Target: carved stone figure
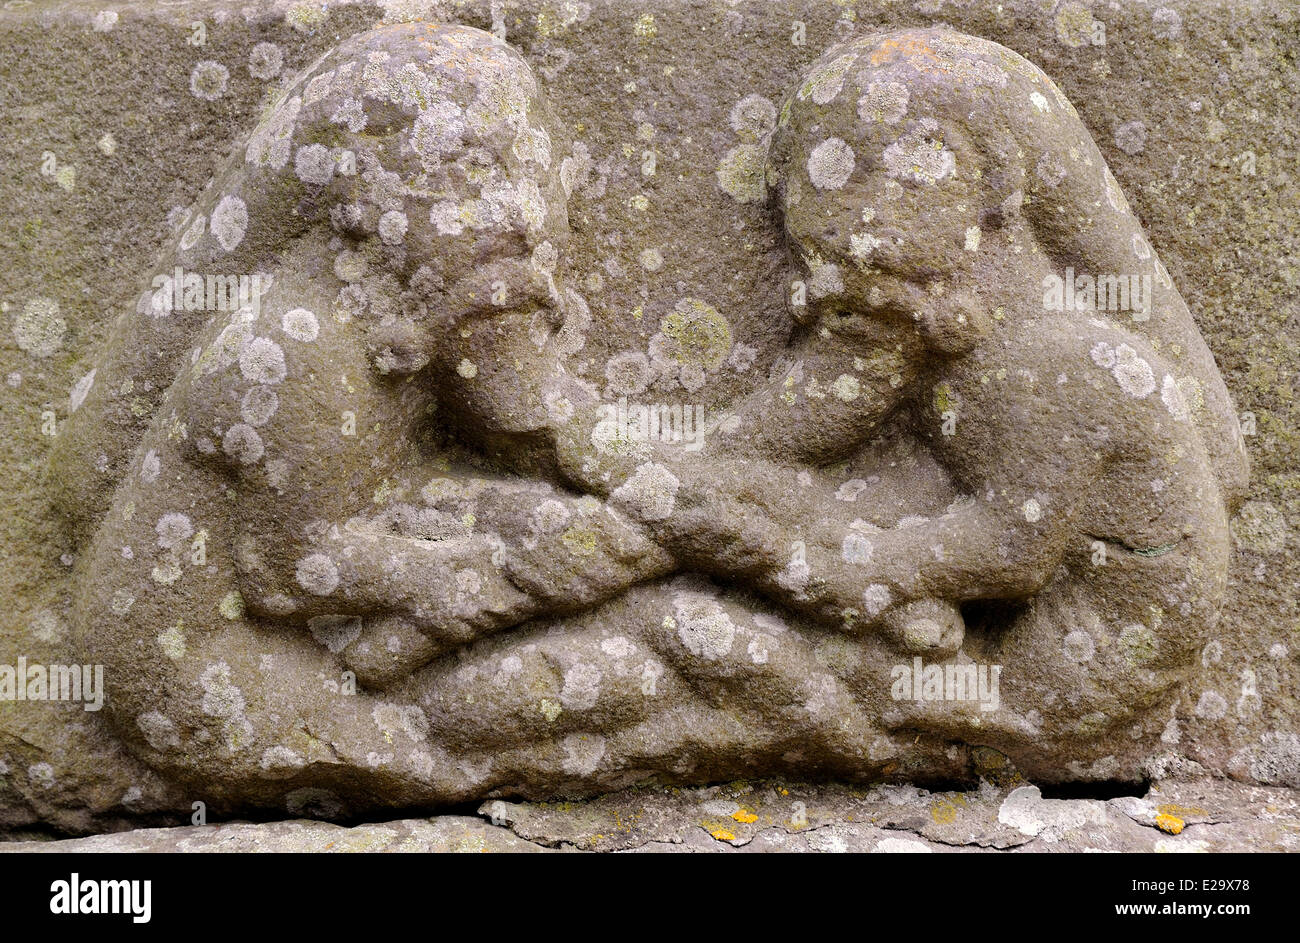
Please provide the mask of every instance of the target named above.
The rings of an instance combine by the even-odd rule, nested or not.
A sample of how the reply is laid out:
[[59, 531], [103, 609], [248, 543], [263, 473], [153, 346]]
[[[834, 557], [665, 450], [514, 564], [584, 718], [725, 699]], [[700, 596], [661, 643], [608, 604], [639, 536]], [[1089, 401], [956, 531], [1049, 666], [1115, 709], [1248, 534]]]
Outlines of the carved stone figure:
[[[651, 779], [694, 783], [757, 774], [919, 778], [966, 776], [994, 750], [1039, 779], [1135, 777], [1161, 727], [1155, 713], [1216, 620], [1229, 549], [1225, 516], [1242, 497], [1247, 469], [1235, 417], [1209, 351], [1074, 110], [1043, 72], [999, 45], [939, 29], [865, 35], [829, 50], [807, 73], [759, 144], [769, 155], [763, 186], [791, 252], [790, 340], [772, 375], [698, 427], [695, 443], [643, 437], [568, 361], [595, 324], [570, 280], [568, 199], [577, 165], [522, 56], [470, 27], [402, 24], [351, 37], [302, 73], [268, 112], [203, 200], [105, 351], [56, 459], [71, 531], [83, 541], [76, 629], [86, 661], [106, 664], [107, 708], [120, 735], [152, 766], [220, 806], [277, 805], [324, 815], [507, 795], [583, 794]], [[687, 304], [670, 341], [706, 367], [719, 325]], [[82, 471], [92, 453], [119, 483], [110, 496]], [[1076, 306], [1077, 273], [1092, 278], [1093, 308]], [[242, 295], [209, 276], [255, 272]], [[1054, 279], [1070, 284], [1070, 305], [1051, 306]], [[978, 687], [954, 697], [953, 676]]]

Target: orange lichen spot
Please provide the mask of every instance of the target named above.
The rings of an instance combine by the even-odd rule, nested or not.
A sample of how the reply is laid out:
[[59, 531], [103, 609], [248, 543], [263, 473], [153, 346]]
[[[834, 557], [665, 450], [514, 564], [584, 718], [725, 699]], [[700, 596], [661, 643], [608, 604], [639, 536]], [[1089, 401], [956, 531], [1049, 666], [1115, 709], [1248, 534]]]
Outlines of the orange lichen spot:
[[905, 57], [910, 65], [920, 71], [950, 71], [949, 63], [923, 39], [912, 35], [905, 34], [899, 38], [892, 37], [881, 42], [869, 57], [871, 65], [878, 66]]
[[731, 841], [735, 839], [735, 835], [729, 830], [722, 828], [718, 828], [710, 832], [713, 838], [720, 841]]
[[955, 821], [957, 817], [957, 809], [951, 802], [943, 801], [932, 805], [931, 810], [932, 819], [938, 824], [949, 824]]
[[1161, 813], [1156, 816], [1155, 821], [1155, 825], [1161, 830], [1170, 834], [1176, 835], [1182, 832], [1185, 826], [1185, 822], [1181, 819], [1172, 815]]
[[1163, 804], [1157, 807], [1157, 813], [1180, 817], [1205, 816], [1209, 814], [1207, 810], [1194, 806], [1184, 806], [1176, 804]]
[[731, 817], [738, 822], [745, 824], [749, 824], [757, 821], [758, 817], [756, 814], [742, 808], [733, 813]]

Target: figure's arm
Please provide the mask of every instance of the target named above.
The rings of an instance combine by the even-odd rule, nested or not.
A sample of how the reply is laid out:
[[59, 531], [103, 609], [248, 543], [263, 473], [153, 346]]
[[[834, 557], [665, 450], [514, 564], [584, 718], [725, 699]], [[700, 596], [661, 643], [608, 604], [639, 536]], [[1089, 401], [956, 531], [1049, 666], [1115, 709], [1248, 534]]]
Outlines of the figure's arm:
[[[801, 547], [844, 540], [847, 518], [877, 519], [868, 497], [850, 509], [835, 497], [816, 467], [854, 454], [914, 391], [918, 367], [886, 343], [867, 356], [841, 338], [818, 338], [816, 343], [803, 342], [790, 349], [785, 366], [731, 410], [709, 410], [693, 444], [638, 440], [632, 428], [637, 421], [589, 401], [582, 404], [575, 418], [556, 429], [556, 451], [561, 471], [579, 488], [606, 498], [650, 529], [656, 541], [694, 569], [764, 585], [783, 603], [799, 604], [798, 580], [782, 573]], [[673, 492], [653, 499], [656, 488]], [[571, 398], [580, 403], [583, 395], [575, 390]]]
[[[844, 542], [850, 539], [849, 506], [835, 498], [823, 479], [800, 480], [800, 471], [768, 460], [718, 455], [712, 452], [692, 453], [654, 443], [640, 443], [647, 447], [632, 459], [599, 455], [588, 467], [590, 486], [626, 515], [642, 523], [657, 544], [670, 550], [683, 568], [747, 583], [784, 606], [825, 617], [801, 573], [806, 561], [816, 561], [821, 574], [839, 557]], [[852, 508], [851, 518], [876, 518], [864, 495]]]
[[509, 581], [548, 612], [580, 611], [612, 597], [635, 584], [670, 572], [677, 567], [673, 556], [656, 542], [650, 529], [598, 498], [557, 493], [535, 496], [522, 503], [516, 490], [488, 488], [479, 494], [481, 525], [492, 530], [495, 547], [494, 558]]
[[[720, 459], [708, 449], [692, 455], [658, 443], [641, 443], [643, 454], [603, 461], [592, 481], [607, 490], [613, 503], [646, 522], [660, 544], [671, 549], [685, 567], [741, 579], [778, 602], [830, 624], [872, 622], [890, 606], [925, 598], [964, 599], [1028, 597], [1045, 583], [1061, 559], [1078, 500], [1084, 499], [1104, 460], [1107, 404], [1085, 408], [1077, 399], [1034, 396], [1032, 413], [1000, 401], [975, 402], [978, 388], [966, 388], [967, 412], [957, 435], [935, 443], [947, 468], [959, 470], [976, 496], [936, 517], [923, 518], [897, 529], [853, 528], [846, 519], [846, 506], [824, 488], [801, 486], [795, 470], [755, 458]], [[870, 489], [852, 504], [852, 514], [874, 524]], [[672, 501], [647, 502], [645, 498], [669, 484]], [[1047, 438], [1042, 427], [1078, 430], [1070, 436]]]
[[410, 534], [383, 532], [377, 524], [356, 519], [339, 527], [317, 526], [310, 529], [323, 537], [307, 542], [291, 540], [282, 528], [260, 540], [246, 530], [245, 539], [278, 549], [274, 557], [246, 556], [240, 567], [241, 587], [252, 614], [301, 621], [321, 617], [360, 618], [359, 634], [341, 651], [345, 663], [367, 684], [383, 684], [412, 671], [446, 652], [535, 617], [584, 609], [617, 595], [632, 585], [671, 571], [675, 565], [670, 555], [654, 544], [644, 529], [597, 500], [488, 483], [476, 491], [477, 510], [472, 532], [447, 539], [428, 539]]

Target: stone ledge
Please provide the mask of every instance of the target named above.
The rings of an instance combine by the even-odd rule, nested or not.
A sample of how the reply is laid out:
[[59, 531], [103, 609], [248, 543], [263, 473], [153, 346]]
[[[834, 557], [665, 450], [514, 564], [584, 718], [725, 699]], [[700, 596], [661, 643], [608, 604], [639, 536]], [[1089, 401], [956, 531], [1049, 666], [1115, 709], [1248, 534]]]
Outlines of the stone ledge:
[[1217, 779], [1155, 785], [1145, 795], [1100, 799], [1044, 799], [1037, 787], [1012, 783], [963, 792], [932, 792], [910, 786], [849, 787], [838, 785], [808, 786], [773, 782], [739, 783], [703, 788], [627, 790], [584, 802], [523, 803], [488, 801], [479, 808], [477, 816], [452, 815], [345, 826], [310, 820], [144, 829], [61, 841], [23, 841], [0, 845], [0, 852], [513, 852], [919, 852], [1141, 852], [1174, 853], [1300, 851], [1300, 792], [1291, 789], [1249, 786]]
[[[236, 135], [246, 132], [267, 90], [246, 68], [252, 44], [271, 40], [284, 47], [287, 76], [336, 38], [385, 18], [435, 14], [485, 28], [504, 9], [510, 38], [530, 55], [567, 120], [584, 131], [598, 163], [609, 159], [609, 201], [591, 200], [589, 233], [628, 230], [622, 268], [636, 273], [641, 245], [678, 245], [682, 214], [657, 213], [644, 230], [629, 225], [625, 199], [640, 175], [634, 160], [619, 164], [622, 143], [636, 141], [636, 108], [612, 109], [584, 97], [619, 68], [645, 84], [663, 71], [666, 53], [691, 61], [700, 93], [679, 97], [659, 140], [695, 126], [719, 131], [683, 145], [683, 161], [707, 181], [730, 140], [726, 115], [736, 74], [770, 94], [832, 38], [842, 7], [829, 1], [791, 4], [653, 2], [642, 7], [658, 16], [653, 62], [622, 53], [648, 47], [617, 3], [593, 3], [590, 22], [548, 33], [549, 0], [495, 3], [332, 3], [323, 28], [301, 18], [310, 5], [282, 2], [256, 6], [238, 2], [8, 5], [0, 20], [10, 50], [11, 127], [4, 143], [17, 171], [2, 189], [14, 211], [0, 227], [16, 263], [0, 273], [0, 297], [12, 317], [33, 297], [57, 298], [73, 331], [58, 359], [35, 361], [8, 344], [3, 399], [9, 414], [35, 417], [50, 403], [62, 404], [84, 370], [82, 362], [157, 254], [167, 209], [190, 203]], [[1293, 364], [1297, 226], [1294, 202], [1293, 62], [1297, 17], [1284, 3], [1200, 0], [1091, 6], [1107, 27], [1107, 46], [1079, 45], [1073, 24], [1086, 4], [1011, 0], [995, 5], [860, 2], [854, 8], [860, 22], [893, 26], [943, 22], [1014, 46], [1053, 75], [1080, 110], [1195, 313], [1239, 407], [1260, 417], [1260, 435], [1251, 441], [1256, 491], [1233, 527], [1238, 552], [1223, 624], [1202, 657], [1203, 671], [1172, 710], [1163, 740], [1203, 768], [1267, 782], [1300, 783], [1295, 697], [1297, 557], [1294, 553], [1296, 406], [1288, 386]], [[91, 715], [31, 711], [0, 722], [0, 821], [88, 832], [148, 821], [148, 813], [182, 817], [192, 797], [175, 792], [121, 750]], [[67, 570], [36, 472], [48, 445], [35, 422], [22, 422], [6, 440], [5, 463], [18, 480], [5, 505], [15, 533], [6, 565], [10, 625], [0, 635], [6, 664], [21, 654], [48, 662], [67, 661]], [[733, 278], [697, 258], [731, 236], [729, 213], [695, 245], [681, 246], [693, 293], [706, 281], [724, 293], [733, 281], [750, 294], [760, 275]], [[231, 68], [231, 90], [215, 104], [196, 97], [188, 86], [195, 61], [212, 57]], [[188, 24], [202, 17], [214, 28], [208, 49], [187, 46]], [[48, 147], [76, 176], [43, 178], [38, 157]], [[788, 26], [796, 11], [808, 21], [808, 47], [790, 48]], [[630, 310], [640, 303], [633, 292], [611, 288], [610, 310]], [[1144, 142], [1119, 132], [1142, 122]], [[727, 30], [732, 42], [718, 43], [709, 30]], [[111, 154], [96, 143], [112, 133]]]

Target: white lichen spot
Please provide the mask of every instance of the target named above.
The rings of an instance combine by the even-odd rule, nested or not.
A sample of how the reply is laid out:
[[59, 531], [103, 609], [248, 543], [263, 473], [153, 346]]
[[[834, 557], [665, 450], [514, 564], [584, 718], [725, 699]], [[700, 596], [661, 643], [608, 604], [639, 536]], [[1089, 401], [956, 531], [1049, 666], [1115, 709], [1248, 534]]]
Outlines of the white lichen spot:
[[665, 466], [652, 462], [641, 464], [630, 478], [611, 494], [611, 504], [641, 520], [653, 521], [666, 519], [672, 514], [680, 482]]
[[1035, 176], [1049, 188], [1055, 188], [1067, 177], [1068, 171], [1063, 161], [1056, 155], [1046, 151], [1035, 164]]
[[1182, 27], [1181, 18], [1178, 12], [1168, 7], [1160, 7], [1152, 14], [1153, 32], [1158, 38], [1171, 40], [1176, 39], [1181, 35]]
[[816, 104], [825, 105], [834, 100], [842, 91], [846, 75], [857, 60], [857, 53], [849, 53], [838, 57], [816, 69], [803, 84], [798, 93], [799, 100], [812, 99]]
[[1111, 371], [1123, 391], [1134, 398], [1144, 398], [1152, 393], [1157, 387], [1153, 371], [1149, 363], [1138, 355], [1136, 350], [1126, 344], [1120, 344], [1115, 349], [1115, 364]]
[[237, 196], [227, 194], [218, 204], [211, 215], [210, 230], [225, 252], [233, 251], [243, 240], [249, 219], [245, 202]]
[[53, 765], [46, 762], [39, 762], [28, 766], [27, 775], [33, 784], [47, 790], [53, 787], [56, 781]]
[[856, 532], [851, 532], [845, 536], [841, 546], [841, 556], [845, 563], [852, 564], [867, 564], [872, 558], [874, 547], [870, 540], [865, 536]]
[[906, 133], [885, 149], [882, 156], [887, 175], [892, 178], [919, 184], [933, 185], [956, 175], [955, 153], [940, 139], [938, 123], [933, 119], [928, 118], [918, 122], [916, 127]]
[[636, 646], [625, 637], [620, 635], [606, 639], [601, 642], [601, 649], [607, 655], [617, 660], [629, 658], [636, 653]]
[[857, 102], [857, 115], [864, 121], [882, 122], [893, 125], [907, 115], [909, 100], [909, 91], [906, 85], [893, 81], [871, 82]]
[[302, 105], [302, 97], [296, 96], [281, 103], [254, 131], [250, 138], [245, 154], [246, 162], [262, 165], [278, 170], [284, 167], [289, 160], [291, 139], [297, 117]]
[[306, 343], [314, 342], [319, 334], [319, 321], [314, 313], [304, 308], [294, 308], [284, 314], [281, 321], [281, 327], [285, 334], [295, 340]]
[[383, 242], [390, 245], [399, 245], [404, 241], [408, 228], [408, 219], [405, 213], [395, 210], [390, 210], [381, 216], [378, 225], [378, 234]]
[[178, 661], [185, 656], [187, 648], [182, 625], [178, 623], [162, 631], [156, 638], [165, 656], [174, 661]]
[[289, 6], [284, 15], [284, 21], [295, 31], [306, 34], [310, 34], [328, 18], [328, 6], [311, 0], [299, 0]]
[[265, 771], [272, 771], [280, 769], [292, 770], [300, 768], [306, 765], [306, 760], [292, 749], [282, 745], [278, 745], [265, 749], [260, 760], [260, 766]]
[[840, 294], [844, 291], [844, 283], [842, 271], [837, 264], [816, 259], [810, 261], [810, 275], [807, 285], [809, 294], [814, 300]]
[[729, 113], [729, 120], [732, 128], [742, 139], [753, 142], [760, 140], [775, 128], [777, 113], [776, 107], [769, 99], [757, 94], [751, 94], [736, 102]]
[[565, 196], [569, 197], [588, 183], [593, 162], [591, 158], [589, 149], [584, 142], [574, 142], [572, 154], [561, 161], [560, 176], [561, 183]]
[[191, 73], [189, 86], [191, 92], [195, 97], [207, 101], [214, 101], [226, 93], [229, 76], [228, 69], [219, 63], [211, 60], [203, 60], [196, 64]]
[[362, 618], [343, 615], [317, 616], [308, 621], [308, 627], [314, 639], [333, 653], [337, 654], [345, 649], [360, 637], [362, 630]]
[[866, 480], [858, 478], [853, 478], [847, 480], [838, 487], [835, 496], [836, 500], [847, 502], [854, 502], [860, 494], [870, 486]]
[[1216, 691], [1208, 690], [1201, 694], [1194, 710], [1195, 715], [1200, 718], [1213, 721], [1222, 719], [1227, 714], [1228, 706], [1227, 700]]
[[241, 690], [231, 681], [231, 670], [227, 662], [221, 661], [208, 665], [200, 676], [200, 684], [204, 692], [200, 708], [210, 716], [232, 719], [242, 718], [245, 710], [245, 700]]
[[179, 512], [170, 512], [161, 516], [156, 523], [157, 542], [160, 547], [170, 549], [183, 545], [195, 532], [189, 516]]
[[697, 593], [679, 593], [675, 599], [675, 616], [665, 620], [664, 627], [670, 629], [675, 628], [678, 638], [689, 652], [706, 660], [716, 660], [727, 655], [733, 647], [736, 631], [734, 623], [716, 600]]
[[180, 250], [187, 251], [193, 248], [206, 233], [207, 229], [207, 218], [205, 214], [199, 214], [182, 235], [179, 241]]
[[823, 141], [814, 148], [807, 161], [807, 169], [810, 181], [816, 188], [824, 190], [834, 190], [843, 187], [851, 175], [855, 165], [855, 156], [851, 147], [842, 138], [832, 137]]
[[832, 392], [840, 401], [851, 402], [859, 398], [861, 394], [861, 388], [859, 380], [851, 375], [841, 374], [831, 385]]
[[13, 333], [20, 349], [35, 357], [42, 358], [51, 356], [60, 349], [67, 326], [66, 321], [61, 317], [59, 303], [43, 296], [29, 300], [14, 320]]
[[883, 838], [876, 845], [870, 853], [932, 853], [931, 847], [922, 842], [910, 839], [894, 838]]
[[850, 234], [850, 254], [861, 266], [869, 262], [874, 252], [884, 244], [883, 240], [868, 232]]
[[174, 723], [159, 711], [151, 711], [138, 716], [136, 720], [137, 726], [141, 731], [150, 747], [156, 750], [176, 749], [181, 746], [180, 736]]
[[222, 446], [225, 453], [243, 465], [253, 464], [260, 460], [264, 454], [264, 445], [258, 432], [248, 423], [238, 423], [231, 426], [223, 435]]
[[892, 601], [892, 595], [888, 587], [882, 584], [872, 584], [865, 589], [863, 594], [864, 608], [865, 613], [868, 618], [874, 618], [883, 612], [888, 608]]
[[604, 737], [598, 734], [588, 733], [567, 735], [561, 743], [564, 754], [561, 764], [564, 771], [572, 775], [587, 775], [595, 771], [606, 752], [606, 742]]
[[426, 740], [429, 732], [429, 724], [428, 717], [422, 709], [415, 705], [401, 705], [388, 702], [381, 702], [372, 710], [372, 717], [378, 729], [385, 734], [391, 736], [401, 733], [410, 741], [417, 743]]
[[614, 396], [634, 396], [640, 394], [647, 388], [652, 376], [650, 364], [646, 355], [638, 351], [627, 351], [611, 357], [606, 365], [605, 373], [608, 393]]
[[598, 668], [589, 664], [579, 663], [564, 673], [563, 686], [559, 698], [562, 705], [569, 710], [586, 710], [596, 705], [603, 673]]
[[311, 144], [297, 148], [294, 161], [295, 174], [305, 185], [322, 186], [329, 183], [335, 171], [335, 161], [330, 149], [320, 144]]
[[250, 425], [254, 427], [260, 427], [266, 424], [275, 414], [278, 409], [279, 402], [278, 395], [271, 387], [259, 385], [250, 388], [245, 394], [241, 401], [241, 417]]
[[512, 146], [513, 153], [525, 165], [536, 165], [543, 170], [549, 169], [552, 160], [551, 141], [550, 136], [545, 130], [527, 127], [516, 136]]
[[1030, 523], [1036, 523], [1042, 518], [1042, 509], [1040, 503], [1034, 498], [1029, 498], [1024, 503], [1022, 507], [1022, 512], [1026, 521]]
[[1187, 421], [1190, 417], [1190, 410], [1177, 381], [1172, 375], [1166, 374], [1164, 378], [1161, 390], [1161, 400], [1172, 417], [1180, 421]]
[[225, 620], [234, 621], [240, 619], [244, 616], [246, 609], [245, 602], [241, 593], [235, 589], [224, 595], [218, 606], [218, 612]]
[[552, 499], [547, 499], [539, 504], [533, 511], [531, 517], [531, 523], [533, 531], [538, 534], [546, 534], [558, 532], [566, 525], [572, 515], [563, 502]]
[[247, 380], [257, 383], [277, 384], [284, 380], [287, 372], [283, 350], [278, 344], [268, 338], [258, 337], [242, 345], [239, 352], [239, 364], [241, 372]]
[[114, 615], [123, 616], [127, 614], [133, 606], [135, 599], [133, 595], [128, 591], [124, 589], [120, 589], [115, 591], [109, 605], [109, 609]]
[[1144, 122], [1135, 120], [1119, 125], [1114, 132], [1114, 140], [1116, 145], [1129, 156], [1136, 156], [1144, 151], [1147, 137], [1147, 131]]
[[459, 105], [450, 100], [441, 100], [434, 103], [417, 117], [411, 135], [410, 144], [427, 172], [434, 172], [440, 169], [443, 159], [463, 147], [463, 136], [466, 130], [465, 117]]
[[1111, 369], [1115, 364], [1115, 350], [1111, 345], [1105, 342], [1097, 342], [1090, 350], [1090, 357], [1097, 366], [1106, 369]]
[[307, 592], [319, 596], [330, 595], [339, 585], [339, 576], [337, 566], [329, 556], [323, 553], [313, 553], [298, 561], [295, 571], [295, 577], [298, 585]]
[[259, 42], [251, 49], [248, 60], [248, 70], [251, 76], [257, 79], [268, 80], [276, 78], [281, 72], [283, 65], [283, 50], [276, 44], [268, 42]]

